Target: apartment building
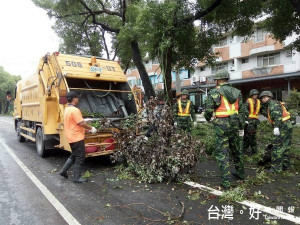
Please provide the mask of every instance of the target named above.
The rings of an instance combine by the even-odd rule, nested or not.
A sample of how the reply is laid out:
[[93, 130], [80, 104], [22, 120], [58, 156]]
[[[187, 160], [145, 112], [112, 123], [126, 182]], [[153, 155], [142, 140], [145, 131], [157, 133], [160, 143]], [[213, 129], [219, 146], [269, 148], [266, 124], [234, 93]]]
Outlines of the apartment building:
[[[214, 52], [219, 54], [217, 60], [216, 66], [211, 67], [200, 62], [197, 66], [191, 80], [191, 86], [186, 88], [193, 89], [198, 89], [207, 90], [214, 86], [212, 77], [218, 70], [225, 69], [230, 73], [230, 83], [242, 90], [243, 96], [246, 97], [249, 92], [253, 87], [260, 91], [265, 90], [271, 90], [277, 100], [285, 100], [289, 91], [295, 88], [296, 89], [300, 90], [300, 56], [299, 52], [284, 49], [283, 45], [278, 42], [271, 37], [270, 34], [262, 30], [257, 30], [251, 38], [246, 40], [242, 37], [229, 35], [219, 42], [220, 43], [212, 48]], [[202, 105], [206, 96], [202, 94], [200, 100], [199, 100]]]
[[[154, 88], [154, 90], [159, 91], [163, 90], [163, 77], [161, 73], [161, 70], [159, 66], [159, 62], [156, 60], [152, 60], [148, 58], [145, 58], [144, 64], [149, 76], [151, 82]], [[126, 74], [127, 78], [128, 81], [131, 87], [137, 86], [143, 88], [142, 85], [138, 70], [134, 67], [128, 69]], [[191, 85], [191, 75], [192, 75], [189, 70], [183, 69], [179, 71], [178, 71], [180, 78], [182, 87], [187, 87]], [[175, 89], [176, 73], [174, 70], [172, 73], [172, 89], [176, 90]]]
[[[245, 99], [251, 89], [256, 87], [259, 91], [266, 90], [271, 90], [276, 99], [285, 101], [288, 92], [294, 88], [300, 90], [300, 53], [284, 49], [283, 45], [272, 38], [269, 33], [262, 30], [256, 30], [253, 37], [246, 39], [243, 37], [228, 35], [216, 45], [212, 46], [214, 52], [218, 54], [216, 65], [212, 67], [203, 63], [199, 62], [193, 73], [184, 69], [179, 71], [181, 82], [181, 87], [189, 90], [191, 94], [190, 98], [196, 105], [203, 105], [207, 92], [214, 86], [213, 75], [220, 70], [225, 69], [230, 73], [230, 83], [242, 90]], [[163, 89], [163, 77], [160, 70], [158, 61], [154, 60], [146, 59], [145, 64], [148, 73], [155, 90], [159, 90]], [[142, 86], [137, 68], [132, 68], [127, 71], [128, 82], [133, 85]], [[172, 86], [175, 94], [175, 89], [176, 71], [172, 72]]]

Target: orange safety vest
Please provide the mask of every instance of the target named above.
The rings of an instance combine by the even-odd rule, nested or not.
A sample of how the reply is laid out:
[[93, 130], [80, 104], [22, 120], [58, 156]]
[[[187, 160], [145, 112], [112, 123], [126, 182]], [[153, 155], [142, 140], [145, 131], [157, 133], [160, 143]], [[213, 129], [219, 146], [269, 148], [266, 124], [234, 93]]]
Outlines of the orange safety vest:
[[191, 102], [192, 101], [188, 100], [185, 110], [183, 112], [181, 101], [181, 99], [178, 99], [177, 104], [178, 102], [178, 116], [185, 117], [191, 116], [190, 115], [190, 106]]
[[225, 117], [229, 117], [229, 116], [234, 114], [238, 114], [239, 105], [238, 104], [238, 100], [240, 99], [237, 99], [235, 103], [231, 104], [230, 104], [225, 96], [221, 95], [221, 104], [215, 112], [216, 117], [221, 118]]
[[248, 98], [247, 101], [249, 104], [249, 118], [259, 119], [258, 118], [260, 117], [258, 117], [260, 109], [260, 105], [261, 103], [259, 99], [256, 100], [256, 108], [254, 111], [254, 100], [252, 98]]
[[[286, 121], [290, 119], [290, 114], [285, 107], [283, 102], [280, 102], [282, 109], [282, 121]], [[274, 122], [271, 118], [269, 107], [267, 111], [268, 113], [268, 120], [270, 123], [274, 123]]]

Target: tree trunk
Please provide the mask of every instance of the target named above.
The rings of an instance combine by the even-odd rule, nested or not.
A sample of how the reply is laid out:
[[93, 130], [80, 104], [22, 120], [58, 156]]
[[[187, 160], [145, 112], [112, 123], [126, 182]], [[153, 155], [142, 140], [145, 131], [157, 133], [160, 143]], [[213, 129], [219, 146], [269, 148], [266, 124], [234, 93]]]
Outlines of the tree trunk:
[[130, 61], [128, 61], [125, 66], [124, 73], [125, 74], [126, 74], [130, 64]]
[[147, 72], [142, 59], [139, 47], [138, 42], [134, 41], [131, 42], [131, 46], [133, 61], [139, 72], [141, 78], [145, 93], [145, 97], [146, 95], [147, 99], [150, 99], [151, 96], [155, 97], [155, 93], [153, 87], [151, 83]]
[[163, 60], [164, 62], [164, 93], [167, 98], [167, 102], [168, 101], [170, 105], [174, 105], [173, 104], [172, 98], [173, 100], [172, 91], [172, 73], [171, 75], [172, 69], [172, 49], [170, 48], [168, 48], [166, 52], [166, 54]]

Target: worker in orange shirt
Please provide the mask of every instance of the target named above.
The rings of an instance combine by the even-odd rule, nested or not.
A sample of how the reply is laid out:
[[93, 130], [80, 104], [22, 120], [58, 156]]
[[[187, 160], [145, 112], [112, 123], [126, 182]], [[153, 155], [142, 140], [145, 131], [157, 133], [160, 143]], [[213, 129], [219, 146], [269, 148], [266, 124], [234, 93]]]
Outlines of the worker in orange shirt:
[[79, 96], [75, 92], [71, 91], [67, 93], [67, 98], [68, 104], [65, 109], [64, 116], [64, 127], [66, 136], [71, 148], [72, 152], [71, 156], [68, 159], [59, 173], [62, 177], [68, 178], [67, 172], [74, 162], [73, 179], [73, 183], [81, 183], [88, 182], [86, 178], [81, 177], [82, 168], [85, 158], [85, 145], [84, 141], [85, 135], [85, 131], [87, 130], [93, 134], [97, 132], [96, 128], [89, 125], [86, 122], [85, 123], [80, 110], [76, 106], [79, 101]]

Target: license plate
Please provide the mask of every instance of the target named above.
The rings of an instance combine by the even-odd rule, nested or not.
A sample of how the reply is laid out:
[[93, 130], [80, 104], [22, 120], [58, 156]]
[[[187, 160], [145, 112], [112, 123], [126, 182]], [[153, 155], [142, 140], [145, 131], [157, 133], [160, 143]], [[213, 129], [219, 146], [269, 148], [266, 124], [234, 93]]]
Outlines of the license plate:
[[102, 73], [102, 68], [101, 67], [91, 66], [90, 68], [90, 72], [93, 72]]

